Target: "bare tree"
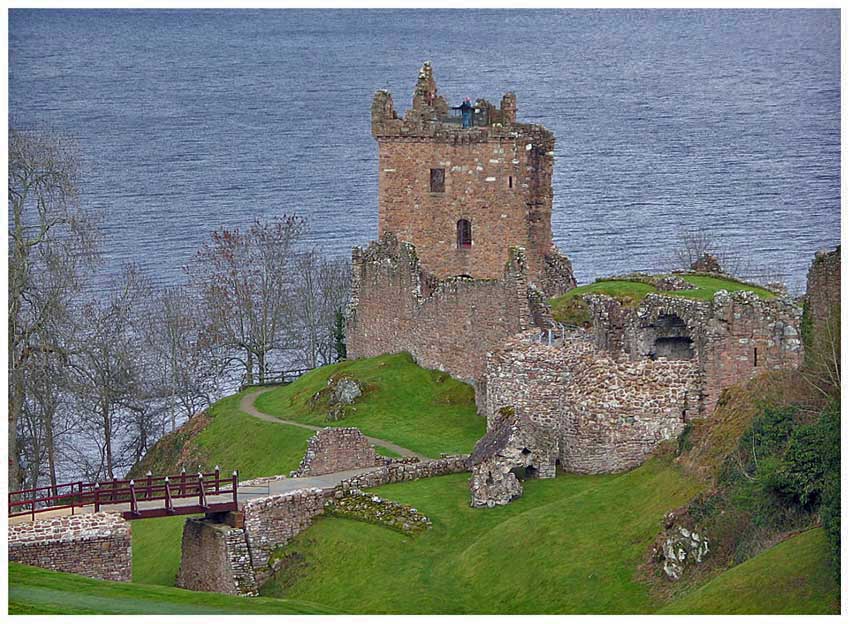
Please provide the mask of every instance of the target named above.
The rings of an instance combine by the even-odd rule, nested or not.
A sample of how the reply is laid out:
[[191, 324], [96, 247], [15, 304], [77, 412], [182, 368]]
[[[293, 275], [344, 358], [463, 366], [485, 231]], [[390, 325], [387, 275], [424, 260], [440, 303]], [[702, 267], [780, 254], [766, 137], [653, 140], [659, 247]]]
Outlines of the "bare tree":
[[8, 182], [9, 226], [8, 235], [9, 283], [8, 287], [9, 445], [9, 489], [17, 489], [20, 483], [19, 452], [17, 443], [18, 423], [27, 400], [26, 380], [37, 353], [63, 359], [67, 358], [66, 346], [56, 339], [64, 335], [59, 327], [67, 320], [69, 301], [80, 288], [84, 269], [96, 260], [97, 238], [96, 221], [91, 213], [82, 209], [78, 201], [78, 149], [73, 141], [55, 132], [20, 131], [12, 129], [9, 133], [9, 173]]
[[79, 314], [74, 355], [70, 367], [72, 377], [70, 387], [74, 397], [74, 407], [79, 416], [83, 430], [78, 441], [82, 446], [78, 454], [80, 467], [91, 478], [113, 478], [120, 467], [126, 465], [127, 459], [120, 454], [120, 437], [132, 434], [133, 426], [144, 422], [130, 417], [145, 413], [148, 408], [145, 403], [148, 398], [146, 361], [142, 344], [139, 318], [142, 304], [149, 298], [149, 287], [136, 267], [129, 265], [107, 301], [91, 301], [82, 307]]
[[154, 393], [166, 402], [166, 410], [171, 420], [171, 430], [175, 430], [178, 413], [187, 419], [209, 406], [217, 390], [219, 378], [222, 373], [222, 362], [215, 349], [212, 338], [204, 324], [202, 308], [187, 288], [175, 288], [162, 289], [153, 299], [151, 313], [147, 316], [145, 326], [146, 350], [154, 363], [151, 381], [156, 385]]
[[841, 329], [840, 306], [834, 305], [827, 313], [826, 318], [820, 319], [814, 323], [805, 345], [804, 363], [801, 369], [802, 375], [811, 388], [819, 395], [825, 399], [833, 399], [840, 400], [841, 386]]
[[679, 235], [677, 243], [668, 262], [672, 269], [679, 270], [688, 270], [714, 258], [717, 262], [723, 273], [733, 276], [742, 276], [748, 271], [748, 265], [744, 258], [723, 242], [719, 235], [705, 230], [693, 230], [683, 232]]
[[297, 277], [294, 301], [297, 339], [293, 343], [298, 345], [301, 359], [307, 367], [312, 368], [334, 362], [336, 354], [334, 330], [337, 314], [347, 303], [350, 291], [350, 269], [347, 259], [328, 259], [321, 257], [315, 248], [298, 255], [296, 263]]
[[291, 216], [284, 216], [268, 222], [255, 221], [247, 231], [237, 229], [216, 231], [197, 254], [192, 264], [187, 269], [192, 283], [200, 294], [208, 323], [208, 330], [215, 343], [228, 351], [244, 372], [246, 383], [254, 383], [255, 364], [261, 384], [265, 380], [269, 354], [275, 350], [286, 348], [287, 328], [291, 321], [291, 304], [293, 293], [292, 267], [296, 246], [305, 230], [303, 219]]

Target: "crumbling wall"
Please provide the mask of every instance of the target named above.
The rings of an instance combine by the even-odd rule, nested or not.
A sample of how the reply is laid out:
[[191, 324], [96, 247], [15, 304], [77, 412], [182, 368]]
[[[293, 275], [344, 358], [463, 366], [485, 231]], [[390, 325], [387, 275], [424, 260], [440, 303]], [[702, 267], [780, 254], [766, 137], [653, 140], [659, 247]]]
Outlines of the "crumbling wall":
[[176, 582], [177, 587], [198, 591], [205, 591], [244, 596], [258, 595], [258, 587], [252, 564], [244, 529], [232, 527], [209, 518], [190, 518], [185, 521], [182, 539], [181, 562]]
[[473, 383], [483, 376], [485, 353], [501, 344], [505, 338], [528, 328], [531, 322], [524, 251], [514, 248], [500, 280], [479, 280], [456, 278], [435, 282], [422, 273], [415, 248], [389, 233], [363, 250], [355, 247], [352, 257], [352, 296], [347, 328], [348, 354], [353, 358], [408, 351], [421, 366], [445, 371], [462, 380]]
[[298, 469], [292, 473], [291, 477], [301, 477], [321, 475], [361, 468], [365, 468], [381, 464], [377, 457], [374, 449], [359, 429], [350, 427], [342, 428], [324, 428], [309, 439], [307, 450]]
[[275, 495], [248, 501], [243, 508], [245, 533], [258, 586], [262, 585], [274, 571], [274, 563], [273, 554], [276, 549], [286, 544], [294, 537], [313, 524], [315, 517], [323, 513], [325, 500], [333, 496], [335, 491], [331, 488], [325, 489], [312, 488], [279, 495]]
[[841, 262], [840, 245], [834, 251], [819, 251], [815, 256], [808, 272], [806, 296], [810, 318], [814, 327], [822, 325], [834, 315], [839, 313], [841, 293]]
[[720, 291], [709, 301], [693, 300], [681, 297], [649, 294], [637, 308], [629, 311], [625, 324], [623, 349], [633, 361], [651, 356], [653, 340], [657, 333], [653, 326], [661, 317], [674, 317], [682, 320], [693, 342], [693, 356], [700, 369], [703, 379], [703, 410], [710, 414], [724, 388], [747, 380], [766, 370], [778, 370], [798, 367], [802, 359], [802, 344], [799, 333], [802, 310], [787, 298], [763, 299], [748, 291], [733, 292]]
[[517, 336], [488, 356], [484, 403], [490, 429], [498, 422], [500, 409], [507, 407], [556, 434], [559, 441], [558, 459], [565, 470], [582, 473], [616, 472], [639, 465], [658, 444], [679, 434], [699, 401], [699, 371], [692, 361], [616, 360], [595, 347], [591, 334], [578, 330], [567, 335], [562, 345], [550, 346], [536, 342], [533, 331]]
[[103, 512], [50, 518], [30, 523], [8, 526], [8, 550], [9, 560], [33, 566], [106, 580], [128, 582], [132, 580], [131, 525], [118, 514]]

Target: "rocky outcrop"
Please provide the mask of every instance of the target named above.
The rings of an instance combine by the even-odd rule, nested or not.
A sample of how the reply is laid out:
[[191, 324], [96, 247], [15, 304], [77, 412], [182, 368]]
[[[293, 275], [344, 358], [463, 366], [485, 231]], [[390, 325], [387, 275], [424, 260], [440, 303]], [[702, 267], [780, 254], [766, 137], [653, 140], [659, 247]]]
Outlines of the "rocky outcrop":
[[688, 568], [702, 563], [709, 554], [709, 539], [701, 530], [695, 529], [686, 512], [682, 511], [668, 513], [664, 522], [664, 530], [656, 539], [651, 552], [651, 560], [662, 569], [667, 578], [672, 581], [679, 580]]

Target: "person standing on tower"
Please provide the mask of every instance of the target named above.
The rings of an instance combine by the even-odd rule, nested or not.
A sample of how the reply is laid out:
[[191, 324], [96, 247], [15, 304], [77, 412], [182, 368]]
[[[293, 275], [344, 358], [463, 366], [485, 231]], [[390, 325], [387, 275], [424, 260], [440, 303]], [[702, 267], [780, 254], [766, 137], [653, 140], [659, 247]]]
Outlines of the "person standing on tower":
[[472, 112], [473, 108], [470, 101], [470, 97], [466, 97], [461, 105], [456, 107], [452, 107], [453, 110], [460, 110], [462, 117], [462, 128], [470, 128], [472, 125]]

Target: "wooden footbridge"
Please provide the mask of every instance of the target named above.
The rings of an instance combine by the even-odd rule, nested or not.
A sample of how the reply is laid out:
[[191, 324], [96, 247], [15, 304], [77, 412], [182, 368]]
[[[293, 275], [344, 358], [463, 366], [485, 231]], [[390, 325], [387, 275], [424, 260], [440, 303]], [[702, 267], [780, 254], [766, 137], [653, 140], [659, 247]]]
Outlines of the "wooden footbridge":
[[103, 511], [118, 511], [127, 520], [178, 515], [238, 511], [238, 475], [236, 470], [231, 476], [222, 478], [217, 466], [214, 472], [193, 475], [183, 472], [177, 475], [154, 476], [150, 473], [138, 480], [113, 480], [102, 483], [86, 483], [82, 481], [9, 492], [9, 519], [28, 516], [34, 521], [37, 515], [62, 515]]

